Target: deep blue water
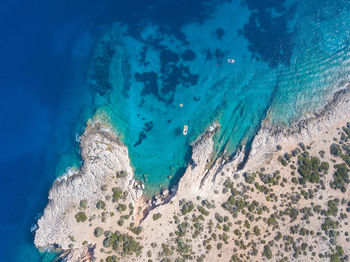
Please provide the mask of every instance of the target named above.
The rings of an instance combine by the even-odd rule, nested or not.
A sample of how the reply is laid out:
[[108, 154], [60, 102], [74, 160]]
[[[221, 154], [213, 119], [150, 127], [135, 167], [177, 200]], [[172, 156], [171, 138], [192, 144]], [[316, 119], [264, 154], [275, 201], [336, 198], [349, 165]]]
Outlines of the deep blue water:
[[[82, 131], [85, 121], [92, 116], [96, 108], [108, 114], [121, 138], [128, 147], [132, 163], [139, 178], [147, 178], [147, 185], [150, 191], [173, 182], [181, 175], [189, 156], [191, 142], [215, 119], [223, 126], [215, 139], [216, 154], [223, 152], [233, 154], [239, 145], [250, 140], [265, 117], [273, 123], [287, 123], [304, 115], [322, 105], [326, 98], [344, 82], [349, 80], [349, 55], [350, 23], [349, 4], [346, 0], [270, 1], [181, 0], [77, 1], [42, 1], [2, 0], [0, 4], [0, 83], [1, 87], [0, 104], [0, 171], [2, 180], [0, 194], [0, 261], [51, 261], [51, 254], [40, 254], [34, 247], [30, 229], [47, 203], [48, 190], [54, 179], [72, 165], [79, 166], [78, 146], [75, 139]], [[184, 123], [189, 125], [189, 132], [186, 137], [181, 134]], [[227, 58], [235, 58], [235, 64], [227, 64]]]

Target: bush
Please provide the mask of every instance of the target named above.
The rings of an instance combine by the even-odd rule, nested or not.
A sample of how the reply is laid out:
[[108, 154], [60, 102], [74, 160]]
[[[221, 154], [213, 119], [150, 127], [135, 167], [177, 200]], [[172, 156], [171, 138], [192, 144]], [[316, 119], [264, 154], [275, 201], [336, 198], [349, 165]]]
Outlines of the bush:
[[234, 234], [240, 237], [242, 233], [241, 233], [239, 229], [235, 229], [234, 232]]
[[217, 245], [217, 249], [221, 249], [223, 245], [222, 243], [218, 243]]
[[306, 148], [305, 147], [304, 143], [301, 142], [298, 144], [300, 148], [301, 148], [304, 152]]
[[254, 182], [256, 175], [255, 173], [250, 174], [246, 172], [243, 174], [246, 184], [247, 183], [252, 184]]
[[259, 230], [258, 226], [254, 226], [253, 231], [256, 236], [259, 236], [260, 234], [260, 228]]
[[124, 224], [124, 219], [119, 219], [121, 220], [117, 220], [119, 221], [117, 222], [119, 226], [123, 226]]
[[112, 193], [113, 191], [112, 198], [112, 202], [118, 202], [122, 197], [123, 193], [122, 189], [118, 187], [114, 187], [113, 189], [112, 187]]
[[119, 204], [117, 210], [118, 208], [118, 211], [122, 212], [126, 210], [127, 208], [128, 207], [124, 204]]
[[75, 216], [77, 222], [85, 222], [87, 220], [87, 216], [86, 216], [85, 212], [78, 212]]
[[139, 255], [141, 251], [142, 247], [139, 243], [135, 241], [135, 239], [131, 236], [127, 234], [122, 234], [117, 231], [118, 232], [112, 233], [107, 235], [103, 242], [103, 246], [106, 248], [112, 247], [112, 249], [122, 256], [134, 254]]
[[199, 212], [203, 215], [208, 216], [209, 215], [209, 211], [208, 211], [203, 207], [199, 205], [197, 205], [197, 208]]
[[319, 152], [319, 153], [322, 159], [323, 157], [324, 159], [325, 153], [325, 152], [326, 151], [322, 150], [320, 151]]
[[215, 212], [215, 216], [214, 214], [216, 221], [217, 219], [218, 223], [221, 223], [225, 220], [223, 218], [220, 214], [216, 213]]
[[104, 201], [100, 200], [96, 203], [96, 207], [99, 209], [104, 209], [106, 205]]
[[339, 156], [341, 153], [341, 149], [339, 145], [334, 143], [330, 146], [330, 153], [334, 156]]
[[83, 200], [81, 200], [79, 204], [80, 208], [82, 209], [86, 209], [87, 205], [87, 200], [85, 199]]
[[324, 161], [323, 161], [320, 166], [319, 169], [320, 172], [325, 171], [323, 172], [327, 172], [329, 168], [329, 163]]
[[223, 226], [223, 231], [228, 232], [229, 230], [229, 225], [228, 227], [225, 223]]
[[142, 226], [137, 226], [139, 227], [129, 227], [128, 229], [135, 234], [138, 235], [142, 232], [143, 229]]
[[346, 190], [345, 186], [350, 182], [349, 180], [349, 176], [348, 174], [349, 170], [345, 164], [343, 163], [341, 164], [335, 165], [336, 170], [333, 175], [333, 179], [330, 184], [331, 188], [335, 189], [339, 189], [343, 192], [347, 191]]
[[339, 204], [339, 200], [337, 199], [333, 200], [329, 200], [327, 203], [327, 206], [328, 208], [326, 212], [325, 211], [325, 215], [330, 216], [330, 215], [332, 216], [336, 216], [338, 212], [338, 210], [337, 205]]
[[282, 237], [282, 233], [280, 232], [278, 232], [275, 237], [274, 239], [275, 241], [279, 241]]
[[281, 163], [283, 166], [287, 166], [288, 164], [288, 162], [281, 156], [279, 156], [278, 159]]
[[182, 214], [185, 215], [188, 213], [189, 213], [194, 209], [194, 205], [192, 201], [187, 201], [189, 202], [184, 203], [181, 209]]
[[189, 226], [190, 225], [186, 222], [182, 222], [182, 223], [178, 225], [178, 232], [175, 233], [179, 236], [184, 236], [186, 233], [187, 229]]
[[161, 246], [162, 246], [163, 253], [165, 256], [169, 256], [173, 254], [173, 253], [166, 244], [163, 243]]
[[265, 245], [264, 248], [262, 255], [266, 257], [267, 259], [271, 259], [272, 257], [272, 252], [269, 246], [267, 245]]
[[116, 174], [116, 177], [119, 178], [123, 178], [127, 176], [127, 172], [123, 170], [122, 171], [118, 171]]
[[95, 237], [99, 237], [103, 235], [104, 231], [101, 227], [96, 227], [94, 231], [94, 235]]
[[330, 258], [330, 262], [340, 262], [341, 261], [338, 255], [339, 254], [332, 254]]
[[339, 222], [338, 221], [334, 221], [332, 220], [328, 217], [327, 216], [324, 222], [321, 226], [322, 230], [327, 231], [330, 229], [334, 229], [338, 228], [339, 224]]
[[109, 256], [106, 258], [106, 262], [117, 262], [118, 261], [117, 256], [113, 255], [114, 256]]
[[153, 219], [154, 221], [159, 219], [162, 215], [159, 213], [157, 213], [153, 215]]
[[319, 159], [315, 157], [311, 157], [311, 160], [309, 157], [299, 156], [298, 159], [298, 166], [299, 164], [298, 170], [299, 174], [303, 177], [299, 180], [301, 184], [305, 184], [307, 181], [313, 183], [318, 183], [320, 179], [320, 174], [317, 172], [320, 170], [320, 166], [321, 164]]

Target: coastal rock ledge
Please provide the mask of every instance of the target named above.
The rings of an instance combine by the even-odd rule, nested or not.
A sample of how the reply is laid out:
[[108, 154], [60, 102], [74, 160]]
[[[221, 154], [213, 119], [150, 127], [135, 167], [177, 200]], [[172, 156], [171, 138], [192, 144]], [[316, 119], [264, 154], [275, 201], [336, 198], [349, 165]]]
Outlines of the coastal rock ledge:
[[127, 147], [123, 145], [112, 130], [111, 126], [105, 121], [96, 117], [92, 120], [88, 122], [85, 131], [81, 137], [81, 156], [83, 161], [83, 165], [80, 170], [69, 169], [65, 175], [55, 181], [49, 193], [49, 201], [46, 207], [43, 215], [38, 222], [38, 228], [35, 233], [34, 243], [40, 250], [49, 249], [59, 249], [66, 250], [70, 249], [71, 240], [70, 236], [79, 234], [83, 237], [86, 233], [80, 227], [76, 225], [75, 213], [71, 212], [80, 209], [86, 209], [86, 207], [80, 207], [80, 203], [89, 203], [93, 206], [97, 204], [98, 200], [104, 199], [102, 187], [107, 184], [111, 183], [119, 171], [123, 171], [125, 175], [118, 180], [118, 186], [123, 191], [128, 193], [127, 198], [131, 203], [135, 203], [142, 197], [143, 191], [133, 176], [133, 171], [130, 165]]
[[89, 121], [81, 138], [81, 156], [84, 163], [79, 170], [71, 169], [55, 181], [49, 193], [49, 200], [42, 216], [38, 221], [34, 240], [36, 247], [43, 251], [49, 249], [60, 253], [60, 260], [69, 262], [86, 261], [177, 261], [331, 261], [348, 261], [350, 252], [348, 217], [350, 213], [349, 181], [350, 163], [350, 111], [350, 92], [347, 88], [336, 93], [326, 106], [312, 117], [288, 127], [271, 127], [265, 122], [254, 139], [243, 169], [237, 169], [244, 158], [242, 151], [233, 160], [223, 156], [213, 160], [212, 156], [214, 143], [212, 138], [220, 127], [215, 123], [199, 138], [192, 144], [192, 159], [178, 185], [169, 191], [164, 190], [160, 196], [152, 200], [144, 194], [144, 186], [141, 181], [135, 180], [126, 145], [122, 144], [106, 119], [100, 114]]

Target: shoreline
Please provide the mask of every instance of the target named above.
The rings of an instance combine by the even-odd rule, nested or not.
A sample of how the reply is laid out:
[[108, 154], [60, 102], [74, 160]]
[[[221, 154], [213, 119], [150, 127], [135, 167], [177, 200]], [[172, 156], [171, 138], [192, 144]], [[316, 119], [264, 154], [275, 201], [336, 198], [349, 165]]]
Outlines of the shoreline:
[[[278, 126], [272, 127], [268, 125], [266, 117], [252, 142], [251, 149], [242, 169], [237, 169], [244, 159], [244, 152], [239, 152], [231, 159], [224, 155], [218, 158], [213, 163], [210, 159], [213, 148], [213, 136], [219, 127], [214, 124], [214, 128], [209, 128], [193, 143], [191, 160], [184, 174], [179, 180], [175, 187], [149, 199], [145, 198], [143, 184], [135, 180], [126, 148], [115, 135], [109, 124], [104, 123], [97, 115], [88, 123], [81, 140], [81, 154], [84, 163], [80, 170], [67, 179], [58, 178], [50, 189], [49, 202], [38, 222], [38, 228], [35, 234], [35, 245], [39, 248], [59, 247], [64, 251], [65, 261], [78, 261], [83, 257], [97, 257], [107, 258], [108, 254], [95, 249], [96, 245], [101, 245], [100, 240], [94, 243], [94, 232], [87, 235], [81, 232], [85, 226], [75, 222], [76, 212], [85, 213], [96, 213], [95, 205], [105, 197], [104, 192], [97, 192], [100, 188], [106, 186], [109, 190], [109, 185], [116, 179], [115, 183], [123, 188], [123, 192], [129, 193], [122, 202], [131, 203], [133, 208], [130, 208], [129, 216], [138, 229], [139, 224], [144, 227], [142, 236], [148, 238], [156, 237], [157, 241], [164, 241], [165, 236], [154, 235], [151, 229], [155, 226], [154, 215], [159, 214], [167, 218], [159, 219], [164, 222], [171, 219], [171, 214], [182, 207], [181, 199], [185, 198], [192, 202], [201, 202], [197, 199], [215, 198], [215, 201], [223, 202], [225, 196], [217, 191], [227, 179], [232, 177], [236, 184], [241, 180], [236, 176], [237, 172], [242, 174], [248, 170], [255, 170], [267, 163], [276, 163], [275, 157], [280, 153], [276, 146], [282, 145], [283, 150], [291, 150], [297, 145], [296, 141], [302, 141], [306, 144], [312, 144], [318, 135], [324, 135], [333, 127], [346, 124], [346, 119], [350, 114], [350, 92], [349, 85], [344, 89], [336, 92], [320, 112], [315, 112], [314, 116], [297, 122], [288, 127]], [[106, 219], [111, 230], [118, 221], [114, 216], [105, 215], [103, 211], [100, 215], [89, 215], [90, 227], [103, 223]], [[87, 244], [72, 245], [71, 233], [74, 239], [86, 239]], [[125, 168], [127, 175], [119, 179], [114, 175]], [[78, 206], [86, 197], [91, 204], [84, 208]], [[130, 229], [119, 225], [118, 230], [127, 235]], [[116, 211], [112, 204], [107, 203], [103, 209]], [[96, 191], [93, 195], [85, 187]], [[106, 173], [100, 178], [101, 171]], [[169, 229], [174, 227], [168, 224]]]
[[340, 111], [350, 112], [350, 84], [347, 84], [346, 87], [335, 92], [322, 108], [322, 109], [316, 112], [310, 117], [303, 119], [297, 121], [288, 126], [284, 124], [280, 125], [270, 125], [265, 118], [260, 128], [254, 138], [251, 147], [250, 153], [248, 157], [247, 162], [252, 158], [257, 156], [258, 152], [262, 148], [268, 149], [270, 151], [277, 149], [272, 146], [267, 146], [272, 144], [276, 146], [283, 143], [290, 139], [308, 140], [319, 132], [321, 132], [335, 124], [337, 122], [342, 121], [346, 121], [346, 114]]

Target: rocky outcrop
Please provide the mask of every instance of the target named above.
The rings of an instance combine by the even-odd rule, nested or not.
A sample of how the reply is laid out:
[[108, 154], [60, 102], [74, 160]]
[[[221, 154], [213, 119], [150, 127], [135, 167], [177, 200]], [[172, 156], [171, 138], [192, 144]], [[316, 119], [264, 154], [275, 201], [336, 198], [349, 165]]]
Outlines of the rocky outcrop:
[[251, 151], [248, 158], [248, 161], [254, 161], [254, 163], [262, 163], [269, 159], [269, 155], [276, 151], [276, 145], [287, 145], [292, 141], [300, 141], [312, 143], [312, 139], [318, 136], [318, 134], [327, 130], [331, 127], [333, 127], [339, 123], [343, 123], [350, 120], [350, 87], [348, 84], [347, 87], [335, 93], [323, 109], [312, 116], [306, 119], [299, 121], [288, 127], [284, 125], [271, 126], [268, 122], [264, 122], [261, 128], [258, 132], [253, 141]]
[[69, 170], [66, 174], [55, 181], [49, 193], [49, 201], [44, 211], [43, 216], [39, 219], [34, 241], [36, 246], [40, 249], [56, 248], [69, 249], [70, 238], [72, 231], [72, 224], [75, 219], [66, 215], [73, 209], [79, 210], [79, 205], [80, 201], [85, 200], [90, 205], [95, 205], [99, 199], [103, 199], [100, 188], [109, 181], [115, 178], [118, 171], [126, 171], [126, 176], [122, 178], [118, 179], [118, 186], [124, 191], [128, 191], [128, 197], [133, 203], [143, 195], [143, 185], [133, 179], [133, 171], [130, 165], [128, 154], [128, 149], [118, 139], [110, 126], [104, 121], [96, 117], [88, 123], [84, 133], [81, 138], [81, 153], [83, 164], [80, 170]]
[[[115, 178], [118, 171], [126, 171], [126, 176], [118, 180], [118, 185], [123, 191], [127, 191], [129, 200], [134, 203], [143, 196], [144, 185], [140, 181], [134, 180], [133, 171], [130, 164], [127, 148], [120, 141], [115, 134], [111, 126], [103, 119], [99, 116], [88, 122], [87, 126], [81, 138], [81, 155], [83, 162], [83, 166], [78, 170], [70, 169], [61, 177], [55, 181], [49, 193], [49, 201], [42, 216], [37, 223], [38, 228], [35, 233], [35, 246], [41, 250], [46, 249], [63, 250], [62, 258], [67, 261], [79, 261], [94, 249], [79, 245], [75, 247], [70, 246], [72, 235], [83, 234], [85, 232], [80, 232], [74, 217], [68, 215], [79, 211], [79, 203], [84, 200], [91, 205], [95, 206], [98, 200], [103, 199], [100, 188], [107, 183], [115, 183]], [[193, 144], [193, 151], [192, 160], [179, 184], [182, 192], [187, 191], [195, 194], [199, 194], [201, 181], [205, 176], [210, 168], [211, 155], [213, 147], [213, 142], [212, 137], [217, 132], [219, 125], [215, 123], [199, 138]], [[145, 208], [150, 210], [158, 206], [166, 203], [175, 195], [178, 190], [178, 186], [174, 186], [171, 191], [164, 190], [157, 200], [151, 201], [150, 206]]]
[[192, 147], [192, 157], [191, 162], [189, 166], [186, 170], [183, 176], [179, 182], [178, 191], [183, 192], [187, 192], [193, 195], [199, 196], [207, 194], [207, 190], [202, 187], [207, 186], [211, 188], [215, 186], [215, 183], [210, 179], [215, 173], [222, 160], [221, 158], [216, 160], [212, 158], [213, 146], [214, 146], [213, 137], [220, 127], [218, 123], [215, 123], [209, 127], [203, 135], [193, 142]]

